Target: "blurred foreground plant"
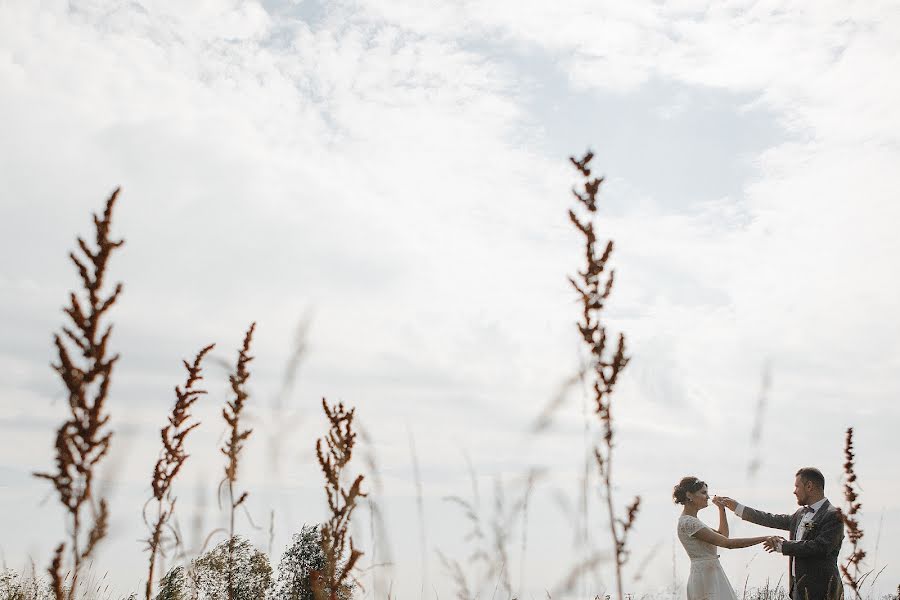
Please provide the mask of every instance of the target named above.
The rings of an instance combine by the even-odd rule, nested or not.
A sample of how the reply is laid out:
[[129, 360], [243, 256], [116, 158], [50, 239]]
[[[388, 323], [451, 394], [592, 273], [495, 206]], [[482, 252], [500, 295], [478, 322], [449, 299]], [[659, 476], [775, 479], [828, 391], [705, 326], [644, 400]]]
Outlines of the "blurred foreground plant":
[[358, 475], [348, 488], [344, 486], [342, 480], [345, 469], [351, 459], [356, 437], [353, 427], [354, 409], [347, 410], [341, 402], [332, 408], [323, 397], [322, 405], [330, 426], [328, 433], [316, 442], [316, 455], [325, 478], [325, 490], [330, 516], [321, 528], [321, 544], [325, 560], [322, 570], [314, 570], [311, 576], [312, 589], [317, 600], [340, 600], [340, 593], [353, 578], [351, 572], [356, 563], [363, 553], [355, 548], [349, 530], [352, 515], [358, 500], [366, 495], [360, 490], [364, 475]]
[[[202, 349], [195, 357], [193, 363], [183, 362], [187, 375], [184, 387], [175, 386], [176, 401], [168, 418], [168, 423], [161, 431], [162, 450], [153, 470], [152, 489], [153, 495], [144, 508], [144, 519], [151, 531], [150, 536], [147, 541], [150, 552], [148, 574], [145, 591], [145, 599], [150, 600], [152, 595], [157, 554], [163, 551], [161, 547], [164, 530], [173, 514], [176, 499], [172, 494], [171, 486], [175, 478], [188, 457], [184, 448], [184, 442], [187, 435], [201, 423], [197, 422], [187, 424], [191, 416], [190, 408], [205, 391], [194, 387], [202, 380], [201, 365], [204, 356], [214, 348], [214, 343]], [[146, 517], [146, 507], [155, 500], [157, 505], [157, 514], [152, 527]]]
[[598, 249], [598, 242], [594, 226], [597, 209], [597, 195], [604, 177], [592, 177], [589, 165], [594, 155], [589, 151], [580, 160], [570, 157], [572, 163], [583, 177], [582, 190], [572, 189], [573, 194], [585, 215], [581, 217], [571, 208], [568, 213], [570, 220], [584, 237], [585, 269], [568, 279], [580, 296], [583, 316], [577, 326], [590, 355], [588, 374], [595, 402], [595, 411], [600, 418], [602, 429], [602, 444], [595, 446], [595, 455], [605, 491], [611, 538], [614, 545], [617, 598], [623, 600], [622, 569], [628, 558], [626, 542], [640, 505], [640, 496], [636, 497], [628, 507], [624, 518], [617, 517], [613, 499], [613, 479], [612, 475], [614, 440], [614, 431], [612, 411], [612, 394], [620, 373], [630, 361], [626, 355], [624, 334], [619, 334], [615, 350], [610, 352], [606, 327], [600, 318], [614, 283], [614, 270], [610, 270], [606, 276], [607, 264], [613, 250], [613, 243], [610, 239], [601, 253]]
[[[71, 559], [70, 577], [63, 576], [63, 564], [66, 541], [56, 547], [49, 571], [53, 593], [57, 600], [74, 598], [81, 569], [107, 531], [108, 509], [105, 499], [95, 500], [93, 496], [97, 466], [108, 451], [112, 434], [107, 426], [109, 417], [104, 410], [113, 369], [119, 355], [108, 356], [107, 348], [112, 326], [102, 324], [104, 315], [116, 301], [122, 290], [122, 284], [118, 282], [108, 296], [103, 290], [108, 261], [113, 251], [123, 244], [123, 240], [113, 240], [110, 236], [112, 212], [119, 193], [117, 188], [108, 199], [102, 216], [93, 215], [95, 230], [95, 249], [79, 236], [77, 241], [82, 257], [73, 252], [69, 255], [80, 276], [83, 294], [70, 293], [70, 305], [63, 310], [72, 323], [53, 336], [59, 360], [52, 366], [65, 385], [70, 416], [58, 429], [56, 437], [56, 473], [34, 473], [37, 477], [50, 480], [68, 514], [68, 542]], [[83, 526], [89, 516], [93, 522], [85, 533]]]
[[228, 459], [220, 486], [220, 493], [223, 485], [227, 491], [229, 506], [229, 525], [227, 545], [228, 550], [227, 577], [228, 600], [233, 600], [237, 598], [235, 575], [237, 550], [234, 546], [240, 539], [235, 534], [235, 517], [237, 508], [245, 502], [249, 493], [245, 491], [236, 498], [235, 487], [237, 480], [240, 454], [246, 441], [252, 433], [252, 429], [241, 429], [241, 419], [246, 401], [250, 397], [245, 387], [250, 374], [247, 367], [252, 358], [249, 353], [256, 324], [254, 321], [250, 326], [245, 335], [234, 372], [229, 377], [230, 386], [234, 396], [226, 405], [222, 413], [229, 429], [228, 438], [221, 451]]
[[845, 461], [843, 466], [844, 480], [844, 495], [847, 505], [846, 510], [841, 509], [840, 514], [846, 528], [848, 537], [851, 543], [852, 550], [846, 559], [845, 563], [840, 565], [840, 569], [846, 583], [852, 590], [856, 600], [861, 600], [860, 587], [863, 577], [861, 573], [861, 562], [867, 554], [858, 544], [864, 535], [859, 523], [857, 516], [861, 508], [858, 492], [855, 488], [857, 477], [855, 473], [853, 442], [853, 428], [849, 427], [846, 432], [844, 453]]

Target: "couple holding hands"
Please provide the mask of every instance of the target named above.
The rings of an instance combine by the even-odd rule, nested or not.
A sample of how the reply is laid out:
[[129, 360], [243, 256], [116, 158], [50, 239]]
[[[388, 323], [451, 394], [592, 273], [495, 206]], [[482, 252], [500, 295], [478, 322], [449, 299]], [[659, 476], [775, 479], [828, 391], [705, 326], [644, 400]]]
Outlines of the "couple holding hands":
[[[684, 506], [677, 528], [678, 537], [691, 560], [690, 574], [687, 585], [687, 600], [737, 600], [735, 592], [718, 560], [717, 548], [742, 548], [763, 544], [767, 552], [784, 554], [789, 557], [789, 591], [791, 600], [840, 600], [844, 594], [837, 562], [843, 536], [843, 521], [839, 510], [828, 501], [824, 494], [824, 476], [817, 468], [805, 467], [796, 472], [794, 484], [794, 495], [800, 508], [792, 514], [772, 514], [747, 507], [728, 497], [716, 496], [710, 500], [707, 484], [695, 477], [684, 477], [674, 489], [673, 496], [676, 503]], [[730, 538], [726, 514], [726, 507], [742, 519], [762, 526], [788, 531], [788, 537], [766, 536], [743, 538]], [[711, 502], [719, 508], [719, 528], [713, 530], [696, 517]]]

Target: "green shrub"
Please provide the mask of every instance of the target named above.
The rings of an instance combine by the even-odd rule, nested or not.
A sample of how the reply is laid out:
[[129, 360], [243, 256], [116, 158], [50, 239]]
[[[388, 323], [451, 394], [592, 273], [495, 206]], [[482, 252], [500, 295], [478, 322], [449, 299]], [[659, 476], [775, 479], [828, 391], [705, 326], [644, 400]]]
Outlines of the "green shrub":
[[225, 540], [214, 548], [192, 562], [192, 567], [189, 576], [192, 584], [196, 589], [201, 600], [259, 600], [265, 597], [272, 580], [272, 572], [267, 555], [258, 550], [247, 540], [236, 535], [231, 541]]

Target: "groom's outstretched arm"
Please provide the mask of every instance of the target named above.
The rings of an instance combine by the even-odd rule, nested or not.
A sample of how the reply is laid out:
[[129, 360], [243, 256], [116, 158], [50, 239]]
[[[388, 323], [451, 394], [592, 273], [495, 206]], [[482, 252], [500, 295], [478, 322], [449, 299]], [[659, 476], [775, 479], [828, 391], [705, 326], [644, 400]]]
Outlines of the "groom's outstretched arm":
[[726, 507], [734, 511], [736, 515], [744, 520], [760, 525], [776, 529], [789, 530], [790, 526], [791, 515], [768, 513], [747, 507], [742, 505], [733, 499], [725, 496], [717, 496], [712, 500], [715, 504]]
[[773, 514], [758, 510], [738, 504], [735, 514], [744, 520], [763, 526], [783, 530], [790, 530], [790, 525], [791, 515], [783, 514]]
[[790, 530], [791, 515], [768, 513], [747, 507], [739, 503], [735, 500], [726, 496], [714, 496], [713, 503], [720, 506], [724, 506], [735, 512], [736, 515], [744, 520], [760, 525], [772, 528], [786, 530]]

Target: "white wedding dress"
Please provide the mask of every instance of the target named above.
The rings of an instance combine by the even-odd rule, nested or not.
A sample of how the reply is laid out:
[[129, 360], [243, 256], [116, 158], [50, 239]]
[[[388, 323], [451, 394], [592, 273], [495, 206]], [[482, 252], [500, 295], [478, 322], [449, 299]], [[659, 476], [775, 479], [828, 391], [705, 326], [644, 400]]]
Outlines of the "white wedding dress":
[[687, 584], [687, 600], [737, 600], [736, 595], [718, 559], [717, 547], [694, 537], [699, 530], [707, 527], [702, 521], [695, 517], [681, 514], [678, 521], [677, 534], [691, 561], [690, 575]]

